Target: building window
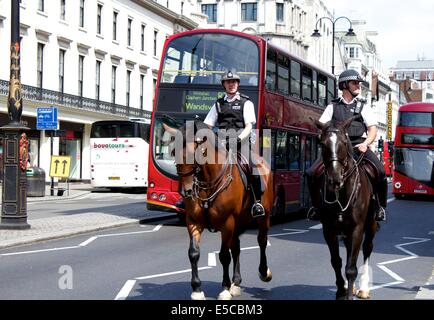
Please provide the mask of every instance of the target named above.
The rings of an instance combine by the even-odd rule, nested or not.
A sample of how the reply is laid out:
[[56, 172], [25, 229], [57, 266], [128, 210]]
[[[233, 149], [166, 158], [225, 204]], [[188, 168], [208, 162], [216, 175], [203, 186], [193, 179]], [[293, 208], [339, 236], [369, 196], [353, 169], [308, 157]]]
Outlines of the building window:
[[117, 22], [118, 12], [113, 12], [113, 40], [117, 41]]
[[38, 10], [44, 12], [44, 0], [39, 0], [38, 3]]
[[157, 56], [157, 47], [158, 31], [156, 30], [154, 30], [154, 48], [153, 52], [154, 56]]
[[102, 4], [98, 4], [97, 7], [97, 34], [100, 34], [101, 36], [102, 30]]
[[84, 27], [84, 4], [85, 0], [80, 0], [80, 6], [79, 21], [79, 25], [80, 27]]
[[78, 75], [78, 94], [81, 98], [83, 95], [83, 74], [84, 60], [84, 56], [80, 55], [79, 54], [79, 58]]
[[65, 20], [66, 16], [66, 0], [60, 0], [60, 18], [61, 20]]
[[141, 74], [140, 75], [140, 109], [143, 110], [144, 108], [143, 100], [144, 98], [144, 81], [145, 75]]
[[153, 100], [153, 104], [154, 106], [155, 99], [155, 95], [157, 83], [157, 79], [154, 78], [153, 81], [153, 98], [152, 102]]
[[184, 13], [184, 3], [182, 0], [181, 5], [181, 15], [185, 14]]
[[142, 24], [141, 27], [141, 51], [144, 52], [145, 50], [145, 35], [146, 25]]
[[241, 20], [244, 21], [257, 21], [257, 3], [242, 3], [241, 6]]
[[208, 22], [211, 23], [216, 23], [217, 21], [217, 4], [202, 4], [201, 9], [202, 9], [202, 13], [208, 16]]
[[96, 63], [95, 80], [95, 98], [96, 100], [100, 100], [100, 88], [101, 70], [101, 61], [97, 60]]
[[130, 92], [131, 76], [131, 71], [129, 70], [127, 70], [126, 88], [126, 106], [130, 106]]
[[131, 35], [132, 23], [132, 19], [130, 18], [128, 19], [127, 34], [127, 45], [130, 46], [131, 46]]
[[41, 89], [42, 89], [43, 85], [43, 72], [44, 44], [40, 43], [38, 43], [37, 54], [37, 87]]
[[60, 49], [59, 52], [59, 92], [64, 93], [64, 73], [65, 67], [64, 69], [65, 57], [65, 53], [66, 51], [62, 49]]
[[114, 104], [116, 101], [116, 76], [117, 68], [116, 66], [112, 66], [112, 73], [111, 90], [111, 102]]
[[283, 22], [284, 20], [284, 4], [282, 3], [276, 3], [276, 18], [277, 22]]
[[349, 57], [351, 58], [355, 58], [355, 49], [354, 47], [350, 47], [349, 50]]

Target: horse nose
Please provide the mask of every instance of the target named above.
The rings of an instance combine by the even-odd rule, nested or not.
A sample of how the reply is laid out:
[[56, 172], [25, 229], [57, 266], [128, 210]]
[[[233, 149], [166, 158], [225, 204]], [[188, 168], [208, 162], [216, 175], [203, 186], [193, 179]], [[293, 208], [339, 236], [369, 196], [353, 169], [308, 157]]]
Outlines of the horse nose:
[[334, 188], [335, 189], [339, 189], [341, 186], [341, 182], [335, 179], [330, 177], [329, 179], [328, 177], [328, 184]]

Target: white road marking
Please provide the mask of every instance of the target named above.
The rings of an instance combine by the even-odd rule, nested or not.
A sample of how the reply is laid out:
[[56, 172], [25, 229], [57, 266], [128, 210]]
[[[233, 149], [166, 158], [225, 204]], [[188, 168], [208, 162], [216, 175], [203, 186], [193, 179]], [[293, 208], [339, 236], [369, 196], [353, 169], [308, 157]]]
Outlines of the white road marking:
[[377, 266], [395, 280], [392, 282], [370, 287], [370, 291], [381, 288], [388, 287], [400, 284], [406, 282], [403, 278], [385, 266], [387, 265], [397, 263], [418, 258], [419, 256], [412, 252], [407, 249], [401, 247], [406, 246], [426, 242], [432, 239], [423, 238], [403, 237], [403, 239], [414, 240], [414, 241], [401, 244], [395, 245], [395, 248], [409, 255], [408, 257], [404, 257], [399, 259], [395, 259], [377, 263]]
[[19, 255], [39, 253], [46, 252], [59, 251], [73, 249], [82, 248], [88, 245], [99, 238], [110, 237], [122, 236], [127, 235], [131, 235], [149, 233], [155, 232], [159, 231], [162, 227], [164, 225], [160, 224], [155, 227], [151, 230], [140, 231], [136, 232], [122, 233], [107, 234], [90, 237], [90, 238], [76, 246], [64, 247], [44, 249], [28, 251], [23, 251], [19, 252], [9, 253], [0, 254], [0, 256], [8, 256]]
[[317, 224], [313, 226], [312, 226], [308, 229], [315, 230], [321, 230], [322, 228], [322, 224], [320, 223], [318, 224]]
[[272, 234], [271, 234], [267, 236], [273, 237], [287, 235], [291, 235], [305, 233], [309, 231], [309, 230], [292, 229], [282, 229], [286, 231], [291, 231], [286, 233]]
[[[178, 274], [187, 273], [193, 271], [190, 269], [184, 269], [186, 270], [181, 270], [177, 271], [164, 273], [146, 276], [140, 277], [136, 277], [135, 280], [143, 280], [161, 277], [169, 276]], [[213, 267], [211, 266], [205, 266], [207, 267], [202, 267], [198, 268], [199, 271], [203, 270], [210, 269]], [[129, 280], [126, 282], [130, 281], [132, 280]]]
[[126, 300], [126, 299], [133, 288], [136, 282], [136, 280], [128, 280], [117, 295], [114, 300]]
[[[128, 280], [124, 286], [125, 288], [129, 281], [133, 281], [150, 279], [154, 278], [163, 277], [179, 274], [191, 272], [191, 269], [186, 269], [182, 270], [164, 273], [145, 276], [139, 277], [134, 278], [134, 280]], [[211, 269], [217, 266], [217, 255], [220, 251], [214, 251], [209, 253], [208, 254], [208, 265], [205, 267], [198, 268], [199, 271], [204, 270]], [[308, 230], [289, 229], [282, 229], [285, 230], [291, 230], [294, 232], [286, 233], [284, 235], [290, 234], [294, 234], [306, 232]], [[241, 251], [252, 250], [261, 248], [258, 246], [252, 246], [250, 247], [240, 248]], [[267, 241], [267, 246], [271, 246], [271, 242]], [[124, 290], [122, 296], [125, 296], [127, 290]], [[130, 291], [133, 289], [131, 286]], [[115, 297], [117, 297], [121, 294], [119, 294]]]

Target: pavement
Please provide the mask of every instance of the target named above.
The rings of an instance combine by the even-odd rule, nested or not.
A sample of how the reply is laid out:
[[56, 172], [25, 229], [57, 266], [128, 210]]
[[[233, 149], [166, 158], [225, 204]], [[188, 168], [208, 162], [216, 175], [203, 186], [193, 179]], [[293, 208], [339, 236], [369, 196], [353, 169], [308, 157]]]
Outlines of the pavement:
[[[44, 218], [35, 218], [28, 216], [27, 221], [30, 225], [30, 229], [22, 230], [9, 230], [1, 229], [1, 222], [0, 225], [0, 249], [8, 248], [16, 246], [32, 244], [33, 243], [56, 239], [112, 228], [160, 220], [176, 216], [175, 213], [162, 212], [158, 211], [148, 211], [144, 207], [143, 214], [137, 216], [129, 217], [100, 213], [95, 212], [81, 213], [69, 215], [61, 215]], [[46, 186], [45, 196], [41, 197], [27, 197], [28, 208], [33, 203], [51, 201], [65, 201], [74, 199], [78, 200], [83, 197], [92, 192], [93, 189], [89, 183], [70, 183], [69, 192], [65, 191], [63, 195], [57, 196], [57, 189], [54, 190], [53, 197], [50, 192], [50, 186]], [[2, 193], [2, 187], [0, 183], [0, 196]], [[63, 182], [61, 186], [67, 186]]]

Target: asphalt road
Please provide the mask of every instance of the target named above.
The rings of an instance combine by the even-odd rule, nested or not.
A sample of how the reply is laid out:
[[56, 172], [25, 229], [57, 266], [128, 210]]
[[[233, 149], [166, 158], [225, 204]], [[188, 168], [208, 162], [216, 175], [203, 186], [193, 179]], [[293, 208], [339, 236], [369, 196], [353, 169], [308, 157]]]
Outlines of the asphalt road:
[[[0, 299], [89, 299], [190, 300], [190, 266], [187, 254], [189, 241], [185, 226], [179, 224], [176, 219], [116, 229], [0, 251]], [[327, 248], [322, 237], [321, 226], [315, 222], [303, 220], [276, 222], [269, 232], [268, 262], [273, 274], [273, 280], [268, 283], [261, 282], [257, 275], [259, 259], [255, 230], [248, 230], [241, 238], [242, 295], [234, 300], [333, 300], [335, 293], [335, 280]], [[387, 223], [382, 223], [382, 227], [375, 240], [375, 246], [371, 262], [372, 300], [412, 300], [418, 298], [420, 287], [425, 285], [432, 275], [434, 264], [434, 247], [432, 242], [434, 233], [434, 202], [396, 200], [389, 204], [389, 218]], [[222, 272], [217, 253], [220, 247], [219, 235], [205, 231], [201, 245], [200, 274], [203, 289], [208, 299], [215, 299], [221, 288]], [[77, 207], [67, 204], [66, 211], [83, 210], [91, 203], [106, 211], [116, 210], [121, 214], [137, 210], [140, 200], [125, 199], [126, 203], [121, 202], [125, 196], [102, 200], [99, 196], [92, 196], [76, 201]], [[345, 253], [341, 246], [341, 256]]]

